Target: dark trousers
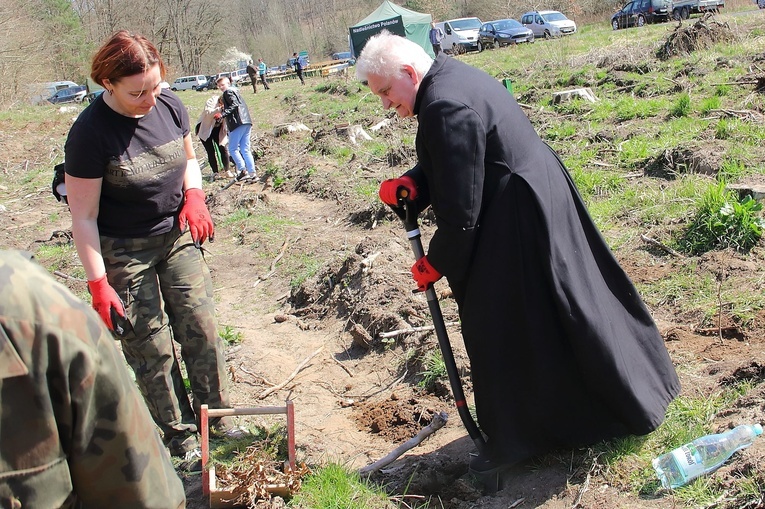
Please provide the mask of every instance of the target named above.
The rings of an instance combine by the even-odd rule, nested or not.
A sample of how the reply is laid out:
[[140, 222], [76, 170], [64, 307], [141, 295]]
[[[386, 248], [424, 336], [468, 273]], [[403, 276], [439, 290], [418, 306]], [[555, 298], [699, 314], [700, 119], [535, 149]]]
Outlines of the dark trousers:
[[296, 73], [302, 84], [304, 85], [304, 82], [303, 73], [302, 69], [296, 69]]
[[432, 48], [435, 55], [438, 56], [438, 54], [442, 51], [441, 44], [432, 44]]
[[261, 81], [265, 90], [269, 90], [270, 88], [266, 80], [266, 78], [265, 74], [260, 74]]
[[213, 127], [210, 137], [206, 140], [201, 140], [207, 154], [208, 160], [213, 173], [218, 173], [219, 170], [228, 171], [229, 167], [229, 155], [226, 147], [218, 143], [221, 125]]
[[253, 93], [255, 93], [257, 92], [256, 87], [257, 80], [256, 75], [252, 74], [250, 75], [249, 75], [253, 89]]

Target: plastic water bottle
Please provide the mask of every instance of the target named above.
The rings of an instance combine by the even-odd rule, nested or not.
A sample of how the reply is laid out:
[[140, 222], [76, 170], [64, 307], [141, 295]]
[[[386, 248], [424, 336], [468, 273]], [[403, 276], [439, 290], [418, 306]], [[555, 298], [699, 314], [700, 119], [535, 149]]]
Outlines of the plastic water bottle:
[[656, 458], [651, 462], [664, 488], [677, 488], [702, 475], [712, 472], [721, 466], [737, 451], [751, 445], [756, 437], [763, 433], [762, 425], [758, 424], [752, 425], [742, 425], [723, 433], [706, 435]]

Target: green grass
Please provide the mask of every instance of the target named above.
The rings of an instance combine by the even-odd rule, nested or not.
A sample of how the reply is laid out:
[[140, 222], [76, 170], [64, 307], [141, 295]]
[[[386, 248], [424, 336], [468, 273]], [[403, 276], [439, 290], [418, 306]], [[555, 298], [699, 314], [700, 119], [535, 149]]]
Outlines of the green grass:
[[[600, 463], [607, 467], [614, 482], [636, 494], [654, 496], [660, 493], [661, 485], [651, 464], [652, 459], [702, 436], [717, 432], [712, 423], [718, 414], [733, 406], [736, 401], [754, 388], [755, 384], [750, 381], [741, 381], [734, 385], [726, 387], [708, 396], [695, 397], [681, 396], [670, 403], [664, 422], [652, 433], [643, 437], [630, 436], [602, 443], [594, 448], [594, 455]], [[674, 490], [674, 498], [694, 506], [709, 504], [719, 497], [724, 488], [711, 476], [703, 476], [685, 486]], [[762, 476], [739, 478], [728, 484], [728, 496], [741, 497], [735, 500], [747, 500], [756, 495], [756, 487], [761, 486]]]
[[366, 509], [371, 508], [382, 509], [396, 507], [389, 500], [385, 490], [361, 478], [358, 473], [338, 464], [330, 463], [316, 470], [305, 478], [301, 489], [291, 502], [290, 506], [308, 509]]
[[309, 253], [301, 253], [294, 257], [290, 257], [288, 264], [289, 273], [292, 274], [290, 281], [290, 288], [296, 289], [308, 279], [316, 274], [324, 264], [324, 260], [319, 259], [317, 256]]
[[45, 244], [40, 246], [35, 253], [35, 256], [39, 262], [43, 264], [52, 271], [55, 270], [73, 272], [69, 274], [75, 277], [84, 277], [84, 269], [82, 269], [73, 243], [67, 243], [63, 244]]
[[429, 390], [438, 381], [447, 377], [446, 365], [439, 347], [428, 352], [425, 356], [423, 362], [423, 366], [424, 370], [418, 374], [421, 378], [419, 385]]
[[680, 249], [689, 254], [698, 255], [713, 249], [724, 249], [729, 247], [745, 252], [751, 249], [761, 238], [765, 222], [761, 216], [762, 204], [747, 196], [740, 200], [734, 192], [726, 190], [724, 182], [710, 187], [704, 195], [700, 197], [696, 213], [690, 224], [677, 241]]
[[231, 346], [240, 344], [243, 340], [243, 336], [242, 332], [235, 329], [235, 328], [228, 325], [225, 325], [222, 330], [219, 330], [219, 335], [227, 344]]

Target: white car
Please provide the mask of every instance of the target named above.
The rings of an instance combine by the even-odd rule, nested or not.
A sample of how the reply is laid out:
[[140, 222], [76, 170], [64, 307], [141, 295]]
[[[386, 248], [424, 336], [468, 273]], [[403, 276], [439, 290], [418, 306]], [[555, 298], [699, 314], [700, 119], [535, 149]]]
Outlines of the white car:
[[194, 76], [187, 76], [178, 78], [174, 81], [170, 87], [172, 91], [193, 90], [197, 90], [197, 88], [204, 87], [207, 85], [207, 77], [203, 75], [196, 75]]
[[248, 74], [246, 68], [244, 69], [239, 69], [230, 73], [230, 80], [233, 85], [241, 85], [250, 84], [250, 79]]
[[474, 17], [449, 20], [435, 24], [443, 31], [444, 35], [441, 45], [444, 51], [449, 51], [455, 54], [463, 53], [467, 51], [478, 51], [478, 32], [482, 24], [481, 19]]
[[525, 13], [521, 18], [521, 23], [532, 31], [537, 38], [547, 38], [558, 37], [575, 33], [577, 29], [575, 22], [569, 19], [559, 11], [546, 10], [540, 11], [533, 11]]

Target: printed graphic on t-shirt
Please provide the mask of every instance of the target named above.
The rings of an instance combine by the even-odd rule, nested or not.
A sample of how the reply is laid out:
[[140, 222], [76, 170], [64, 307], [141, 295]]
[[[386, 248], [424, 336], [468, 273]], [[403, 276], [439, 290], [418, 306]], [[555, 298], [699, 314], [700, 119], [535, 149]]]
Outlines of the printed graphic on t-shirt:
[[179, 138], [131, 158], [124, 153], [120, 159], [113, 158], [108, 164], [104, 176], [108, 184], [118, 188], [138, 187], [143, 188], [152, 180], [162, 180], [167, 172], [174, 170], [185, 165], [186, 156], [182, 138]]

